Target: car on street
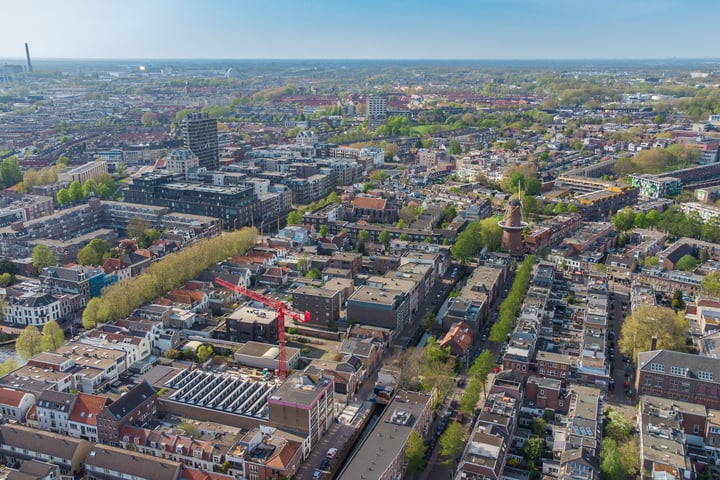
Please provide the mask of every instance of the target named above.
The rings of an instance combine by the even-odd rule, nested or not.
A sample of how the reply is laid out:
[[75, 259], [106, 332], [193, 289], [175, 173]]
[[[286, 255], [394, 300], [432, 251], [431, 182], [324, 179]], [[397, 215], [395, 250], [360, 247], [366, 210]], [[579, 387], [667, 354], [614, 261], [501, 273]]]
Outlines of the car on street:
[[319, 470], [315, 470], [313, 474], [313, 480], [317, 480], [321, 478], [323, 474], [323, 472]]
[[326, 458], [322, 460], [319, 466], [319, 469], [322, 470], [328, 470], [330, 466], [330, 460]]
[[333, 447], [328, 450], [326, 455], [328, 459], [333, 459], [336, 455], [338, 451], [338, 449]]

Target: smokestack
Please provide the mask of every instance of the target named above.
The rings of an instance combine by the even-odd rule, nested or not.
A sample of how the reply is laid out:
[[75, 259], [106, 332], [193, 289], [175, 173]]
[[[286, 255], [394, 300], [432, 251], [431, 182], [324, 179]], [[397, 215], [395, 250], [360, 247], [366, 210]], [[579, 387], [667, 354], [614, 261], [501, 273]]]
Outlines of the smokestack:
[[27, 68], [29, 73], [33, 73], [33, 69], [32, 67], [28, 43], [25, 43], [25, 47], [27, 63]]
[[657, 350], [657, 338], [658, 337], [654, 336], [651, 338], [651, 342], [650, 351], [654, 351]]

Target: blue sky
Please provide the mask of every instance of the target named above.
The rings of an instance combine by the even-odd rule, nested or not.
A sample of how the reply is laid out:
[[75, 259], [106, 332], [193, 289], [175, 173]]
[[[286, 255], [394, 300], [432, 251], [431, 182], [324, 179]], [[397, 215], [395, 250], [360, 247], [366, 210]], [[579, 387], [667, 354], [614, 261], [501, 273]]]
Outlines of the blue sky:
[[19, 58], [24, 55], [23, 44], [27, 41], [35, 58], [221, 58], [244, 59], [270, 58], [455, 59], [697, 58], [720, 57], [717, 20], [720, 16], [720, 0], [329, 0], [9, 0], [0, 4], [0, 58]]

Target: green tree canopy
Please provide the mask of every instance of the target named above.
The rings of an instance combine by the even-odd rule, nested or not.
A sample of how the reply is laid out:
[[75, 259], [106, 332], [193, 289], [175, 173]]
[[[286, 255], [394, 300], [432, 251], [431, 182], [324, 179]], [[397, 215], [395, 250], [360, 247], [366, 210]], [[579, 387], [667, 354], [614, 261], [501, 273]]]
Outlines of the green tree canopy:
[[69, 204], [72, 200], [70, 195], [67, 189], [63, 188], [57, 192], [56, 197], [58, 204], [63, 205]]
[[15, 358], [9, 357], [4, 362], [0, 363], [0, 376], [4, 376], [18, 368], [18, 363]]
[[625, 232], [630, 230], [633, 228], [636, 216], [632, 209], [628, 207], [626, 207], [621, 210], [617, 212], [617, 214], [611, 218], [611, 221], [616, 230], [620, 232]]
[[698, 259], [693, 256], [689, 254], [686, 254], [679, 259], [676, 264], [676, 269], [688, 272], [694, 271], [697, 267], [699, 263]]
[[621, 328], [621, 334], [618, 344], [621, 353], [636, 361], [638, 352], [650, 350], [651, 342], [653, 336], [657, 337], [657, 349], [681, 351], [685, 350], [688, 323], [683, 312], [675, 312], [672, 308], [658, 306], [640, 305], [632, 314], [626, 317]]
[[47, 267], [57, 265], [58, 261], [56, 256], [52, 249], [46, 245], [42, 244], [37, 244], [34, 248], [32, 252], [32, 258], [33, 266], [39, 271]]
[[446, 459], [443, 463], [448, 464], [453, 463], [456, 457], [461, 454], [464, 434], [461, 423], [451, 422], [440, 438], [441, 454]]
[[383, 183], [389, 178], [387, 173], [382, 170], [373, 170], [370, 174], [369, 178], [374, 181], [376, 181], [382, 184]]
[[197, 357], [200, 364], [205, 363], [208, 359], [214, 355], [214, 350], [212, 345], [208, 344], [203, 344], [198, 347], [197, 352]]
[[63, 330], [56, 321], [52, 320], [43, 325], [41, 344], [42, 351], [53, 352], [63, 345], [65, 339]]
[[379, 235], [378, 238], [379, 242], [384, 245], [385, 248], [387, 248], [391, 240], [389, 232], [386, 230], [382, 230]]
[[711, 272], [703, 277], [701, 284], [703, 291], [708, 294], [714, 296], [720, 296], [720, 272]]
[[23, 177], [17, 158], [12, 156], [0, 162], [0, 181], [7, 187], [12, 186], [22, 181]]
[[15, 344], [16, 352], [21, 359], [26, 361], [34, 355], [42, 351], [41, 343], [42, 335], [36, 326], [32, 325], [28, 325], [25, 329], [23, 329], [17, 338]]
[[426, 467], [427, 463], [424, 458], [425, 446], [422, 436], [414, 429], [409, 436], [407, 446], [405, 451], [405, 455], [408, 462], [408, 471], [412, 473], [418, 473], [423, 471]]
[[76, 180], [69, 185], [68, 190], [69, 195], [72, 202], [78, 202], [84, 199], [83, 194], [82, 188], [79, 182]]
[[85, 247], [78, 251], [77, 260], [82, 265], [102, 265], [110, 256], [111, 245], [106, 240], [100, 239], [93, 239]]
[[83, 183], [82, 188], [82, 192], [83, 198], [88, 198], [92, 194], [96, 193], [97, 186], [93, 180], [92, 179], [88, 179]]

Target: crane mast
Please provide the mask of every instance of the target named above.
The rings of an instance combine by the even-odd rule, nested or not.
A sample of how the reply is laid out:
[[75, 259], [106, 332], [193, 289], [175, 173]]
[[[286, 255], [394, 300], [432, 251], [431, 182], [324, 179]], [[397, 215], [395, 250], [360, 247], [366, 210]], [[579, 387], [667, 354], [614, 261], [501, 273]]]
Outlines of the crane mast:
[[217, 285], [240, 294], [275, 309], [278, 315], [278, 321], [279, 373], [280, 379], [285, 379], [287, 374], [286, 344], [285, 333], [285, 317], [287, 316], [301, 323], [307, 323], [310, 319], [310, 313], [306, 311], [303, 313], [297, 311], [288, 306], [285, 302], [269, 297], [260, 293], [241, 286], [236, 285], [216, 277], [215, 282]]

